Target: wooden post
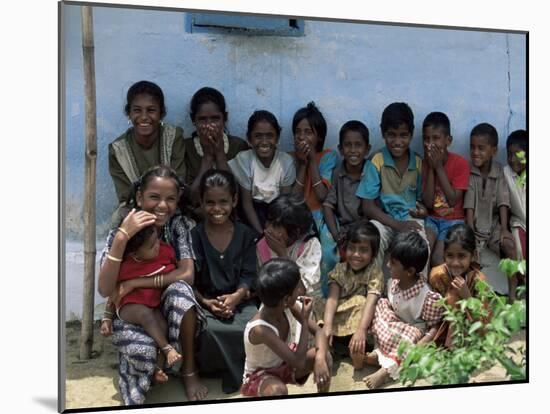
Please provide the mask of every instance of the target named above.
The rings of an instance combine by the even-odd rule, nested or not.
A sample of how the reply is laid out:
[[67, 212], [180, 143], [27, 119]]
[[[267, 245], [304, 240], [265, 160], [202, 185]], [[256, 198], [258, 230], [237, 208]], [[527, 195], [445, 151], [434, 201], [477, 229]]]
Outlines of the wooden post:
[[95, 273], [96, 245], [95, 214], [96, 189], [95, 187], [97, 148], [96, 141], [96, 106], [95, 83], [94, 45], [93, 32], [93, 15], [91, 6], [81, 6], [82, 28], [83, 63], [85, 86], [85, 135], [86, 139], [85, 160], [85, 188], [84, 211], [84, 271], [82, 321], [79, 358], [82, 360], [91, 358], [93, 340]]

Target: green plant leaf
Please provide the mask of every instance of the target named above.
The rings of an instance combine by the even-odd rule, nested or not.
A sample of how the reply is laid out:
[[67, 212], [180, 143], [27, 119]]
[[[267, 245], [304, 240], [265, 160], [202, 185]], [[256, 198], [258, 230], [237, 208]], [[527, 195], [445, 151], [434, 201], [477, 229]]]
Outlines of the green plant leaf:
[[526, 275], [527, 265], [525, 260], [521, 260], [518, 264], [518, 270], [522, 275]]
[[482, 327], [482, 322], [478, 321], [476, 321], [476, 322], [472, 324], [468, 332], [468, 335], [472, 335], [475, 331]]
[[512, 380], [523, 380], [526, 378], [525, 369], [516, 365], [510, 358], [504, 357], [499, 357], [498, 360], [503, 365], [507, 372], [510, 376]]

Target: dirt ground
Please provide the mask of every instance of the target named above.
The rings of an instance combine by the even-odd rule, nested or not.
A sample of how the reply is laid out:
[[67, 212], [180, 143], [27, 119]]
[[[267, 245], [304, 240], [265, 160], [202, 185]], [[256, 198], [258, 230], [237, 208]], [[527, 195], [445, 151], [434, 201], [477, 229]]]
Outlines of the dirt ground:
[[[66, 409], [97, 407], [106, 407], [123, 405], [117, 389], [117, 352], [110, 339], [103, 338], [95, 328], [93, 358], [87, 361], [80, 361], [78, 357], [80, 328], [79, 322], [67, 323], [66, 389]], [[366, 367], [361, 370], [354, 371], [349, 358], [336, 357], [333, 367], [333, 375], [331, 385], [331, 392], [352, 391], [357, 390], [366, 391], [362, 378], [375, 371], [376, 367]], [[182, 385], [179, 379], [171, 377], [168, 383], [153, 387], [148, 394], [147, 403], [185, 402], [186, 398]], [[220, 400], [232, 398], [241, 398], [240, 393], [224, 394], [221, 389], [221, 380], [207, 378], [202, 380], [209, 389], [208, 400]], [[489, 370], [480, 373], [473, 378], [471, 382], [490, 382], [508, 380], [505, 371], [501, 366], [495, 366]], [[303, 387], [289, 385], [289, 394], [307, 394], [317, 392], [311, 376]], [[525, 346], [525, 329], [514, 337], [511, 346], [516, 347]], [[400, 388], [401, 384], [396, 382], [386, 384], [383, 388]], [[419, 381], [417, 386], [430, 385], [425, 381]]]

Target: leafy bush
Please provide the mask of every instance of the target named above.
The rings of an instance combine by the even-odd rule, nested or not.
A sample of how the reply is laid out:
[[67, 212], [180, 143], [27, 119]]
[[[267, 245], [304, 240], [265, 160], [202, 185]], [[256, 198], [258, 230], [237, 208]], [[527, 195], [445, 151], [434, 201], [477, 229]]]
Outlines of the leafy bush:
[[442, 300], [438, 303], [445, 308], [444, 320], [449, 322], [453, 335], [453, 347], [449, 349], [438, 348], [435, 344], [418, 345], [402, 342], [399, 348], [399, 355], [403, 358], [400, 373], [400, 381], [406, 385], [413, 385], [418, 379], [425, 379], [434, 385], [459, 384], [467, 383], [475, 371], [489, 368], [499, 361], [513, 380], [522, 380], [526, 378], [525, 349], [515, 350], [508, 346], [511, 336], [525, 325], [526, 313], [526, 305], [524, 300], [516, 301], [512, 304], [507, 304], [505, 300], [494, 293], [485, 281], [477, 281], [476, 288], [479, 293], [479, 298], [473, 297], [459, 301], [456, 308], [448, 305]]

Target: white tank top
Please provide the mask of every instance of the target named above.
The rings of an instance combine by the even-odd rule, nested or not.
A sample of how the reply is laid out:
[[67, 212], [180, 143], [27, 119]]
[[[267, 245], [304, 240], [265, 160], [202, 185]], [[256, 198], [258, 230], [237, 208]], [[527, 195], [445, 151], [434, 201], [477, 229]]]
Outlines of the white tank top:
[[[260, 368], [271, 368], [276, 367], [282, 364], [283, 360], [276, 354], [265, 344], [252, 344], [249, 339], [249, 334], [251, 329], [259, 325], [265, 326], [273, 330], [278, 337], [279, 335], [278, 329], [264, 320], [258, 319], [247, 323], [244, 333], [244, 344], [246, 356], [245, 365], [244, 376], [255, 371]], [[285, 341], [288, 345], [290, 342], [290, 331]]]

